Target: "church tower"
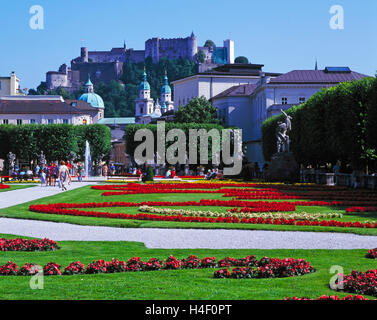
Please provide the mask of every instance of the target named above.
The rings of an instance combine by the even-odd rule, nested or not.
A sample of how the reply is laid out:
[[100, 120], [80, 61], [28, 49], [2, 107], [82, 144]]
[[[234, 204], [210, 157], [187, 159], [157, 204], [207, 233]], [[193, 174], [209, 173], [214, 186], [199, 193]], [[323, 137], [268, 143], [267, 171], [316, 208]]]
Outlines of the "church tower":
[[150, 85], [147, 80], [147, 76], [146, 71], [144, 66], [144, 68], [143, 79], [139, 86], [139, 98], [135, 100], [136, 104], [136, 117], [141, 116], [148, 115], [154, 112], [154, 102], [152, 98], [151, 100], [150, 93]]
[[168, 80], [167, 73], [165, 70], [164, 83], [164, 84], [161, 89], [161, 112], [163, 113], [167, 111], [175, 109], [174, 108], [174, 104], [172, 100], [171, 99], [171, 95], [172, 93], [171, 88], [168, 83]]

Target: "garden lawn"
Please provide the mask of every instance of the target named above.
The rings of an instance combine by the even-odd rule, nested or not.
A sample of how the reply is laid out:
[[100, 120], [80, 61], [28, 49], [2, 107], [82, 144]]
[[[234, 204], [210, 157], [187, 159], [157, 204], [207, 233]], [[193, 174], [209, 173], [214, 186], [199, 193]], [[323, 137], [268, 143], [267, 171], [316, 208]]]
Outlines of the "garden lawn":
[[[64, 202], [71, 203], [103, 202], [120, 201], [132, 202], [153, 201], [198, 201], [201, 199], [214, 199], [229, 200], [232, 198], [226, 197], [222, 197], [222, 194], [195, 194], [193, 193], [189, 194], [171, 193], [123, 195], [113, 196], [101, 196], [102, 191], [91, 189], [89, 185], [74, 190], [11, 207], [0, 210], [0, 217], [41, 220], [87, 225], [121, 227], [166, 228], [196, 228], [239, 229], [262, 230], [296, 231], [335, 232], [351, 233], [367, 235], [377, 235], [377, 229], [306, 226], [273, 225], [253, 224], [213, 223], [168, 222], [162, 221], [132, 220], [86, 217], [48, 214], [32, 212], [28, 210], [30, 204], [37, 204], [60, 203]], [[377, 212], [372, 212], [345, 214], [345, 207], [301, 206], [296, 206], [296, 212], [316, 213], [339, 212], [344, 214], [343, 219], [333, 219], [343, 221], [357, 221], [364, 222], [373, 220], [377, 220]], [[137, 213], [139, 208], [135, 207], [126, 208], [124, 207], [113, 207], [111, 208], [92, 208], [83, 210], [89, 210], [104, 211], [118, 213]], [[225, 212], [225, 210], [231, 208], [219, 207], [168, 207], [171, 208], [185, 208], [189, 210], [203, 210], [220, 211]], [[262, 200], [265, 201], [295, 201], [293, 200]]]
[[4, 192], [11, 191], [19, 189], [23, 189], [33, 187], [35, 187], [35, 185], [29, 184], [25, 185], [19, 184], [6, 184], [10, 186], [10, 188], [6, 189], [0, 189], [0, 192]]
[[[348, 293], [335, 292], [329, 288], [329, 281], [334, 275], [329, 272], [331, 266], [336, 265], [343, 267], [346, 274], [354, 270], [364, 271], [377, 268], [377, 261], [365, 258], [366, 250], [232, 250], [184, 249], [147, 249], [142, 243], [132, 242], [90, 242], [58, 241], [60, 249], [56, 251], [40, 252], [0, 252], [0, 265], [12, 260], [20, 267], [26, 262], [44, 265], [50, 262], [61, 264], [63, 268], [72, 262], [78, 260], [86, 266], [94, 260], [118, 258], [125, 261], [134, 256], [139, 256], [143, 261], [153, 257], [164, 259], [171, 255], [181, 259], [193, 254], [200, 258], [207, 256], [214, 256], [218, 260], [228, 256], [238, 258], [253, 254], [259, 259], [264, 256], [280, 258], [299, 258], [306, 259], [317, 271], [307, 275], [289, 278], [263, 279], [213, 279], [213, 271], [219, 269], [185, 270], [169, 270], [86, 275], [60, 276], [44, 276], [44, 290], [31, 290], [29, 284], [31, 277], [25, 276], [0, 276], [0, 299], [156, 299], [211, 299], [215, 300], [250, 299], [281, 299], [285, 297], [302, 296], [316, 298], [322, 295], [337, 295], [344, 298]], [[0, 237], [16, 237], [8, 235], [0, 235]]]

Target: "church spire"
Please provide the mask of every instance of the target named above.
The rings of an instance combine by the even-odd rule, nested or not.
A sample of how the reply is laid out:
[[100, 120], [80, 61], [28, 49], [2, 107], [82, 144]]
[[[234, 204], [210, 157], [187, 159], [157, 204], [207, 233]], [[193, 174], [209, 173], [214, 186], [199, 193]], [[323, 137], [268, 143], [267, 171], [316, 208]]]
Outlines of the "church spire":
[[92, 93], [94, 92], [93, 85], [93, 84], [90, 79], [90, 75], [88, 72], [88, 79], [85, 85], [86, 87], [87, 94], [88, 93]]
[[318, 70], [318, 66], [317, 59], [316, 57], [315, 68], [315, 70]]

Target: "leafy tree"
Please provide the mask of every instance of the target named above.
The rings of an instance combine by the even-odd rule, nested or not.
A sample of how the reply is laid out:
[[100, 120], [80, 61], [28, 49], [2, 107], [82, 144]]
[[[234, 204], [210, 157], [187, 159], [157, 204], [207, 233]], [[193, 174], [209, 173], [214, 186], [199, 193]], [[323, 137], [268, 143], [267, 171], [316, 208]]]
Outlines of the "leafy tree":
[[175, 113], [175, 121], [179, 123], [219, 123], [219, 120], [217, 118], [217, 109], [203, 96], [199, 98], [196, 97], [190, 100], [188, 104], [184, 106], [180, 106], [178, 110]]
[[206, 40], [205, 44], [203, 45], [206, 47], [214, 47], [215, 45], [214, 41], [210, 40]]
[[203, 50], [199, 50], [197, 56], [197, 58], [198, 62], [203, 63], [204, 63], [206, 56]]
[[235, 58], [234, 62], [238, 64], [249, 64], [249, 61], [247, 57], [243, 56], [239, 56]]

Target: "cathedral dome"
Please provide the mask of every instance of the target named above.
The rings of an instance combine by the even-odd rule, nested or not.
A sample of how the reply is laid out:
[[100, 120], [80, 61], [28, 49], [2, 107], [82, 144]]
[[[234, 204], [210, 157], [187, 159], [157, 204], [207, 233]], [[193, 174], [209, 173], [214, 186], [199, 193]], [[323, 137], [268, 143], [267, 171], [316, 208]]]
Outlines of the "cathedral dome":
[[93, 107], [100, 108], [105, 108], [103, 100], [98, 94], [94, 93], [93, 85], [90, 79], [90, 77], [88, 74], [88, 79], [85, 85], [86, 86], [86, 90], [87, 92], [83, 94], [79, 97], [79, 100], [85, 101]]
[[86, 102], [92, 106], [93, 107], [101, 108], [105, 108], [103, 100], [98, 94], [92, 93], [83, 93], [79, 98], [79, 100], [82, 100]]

